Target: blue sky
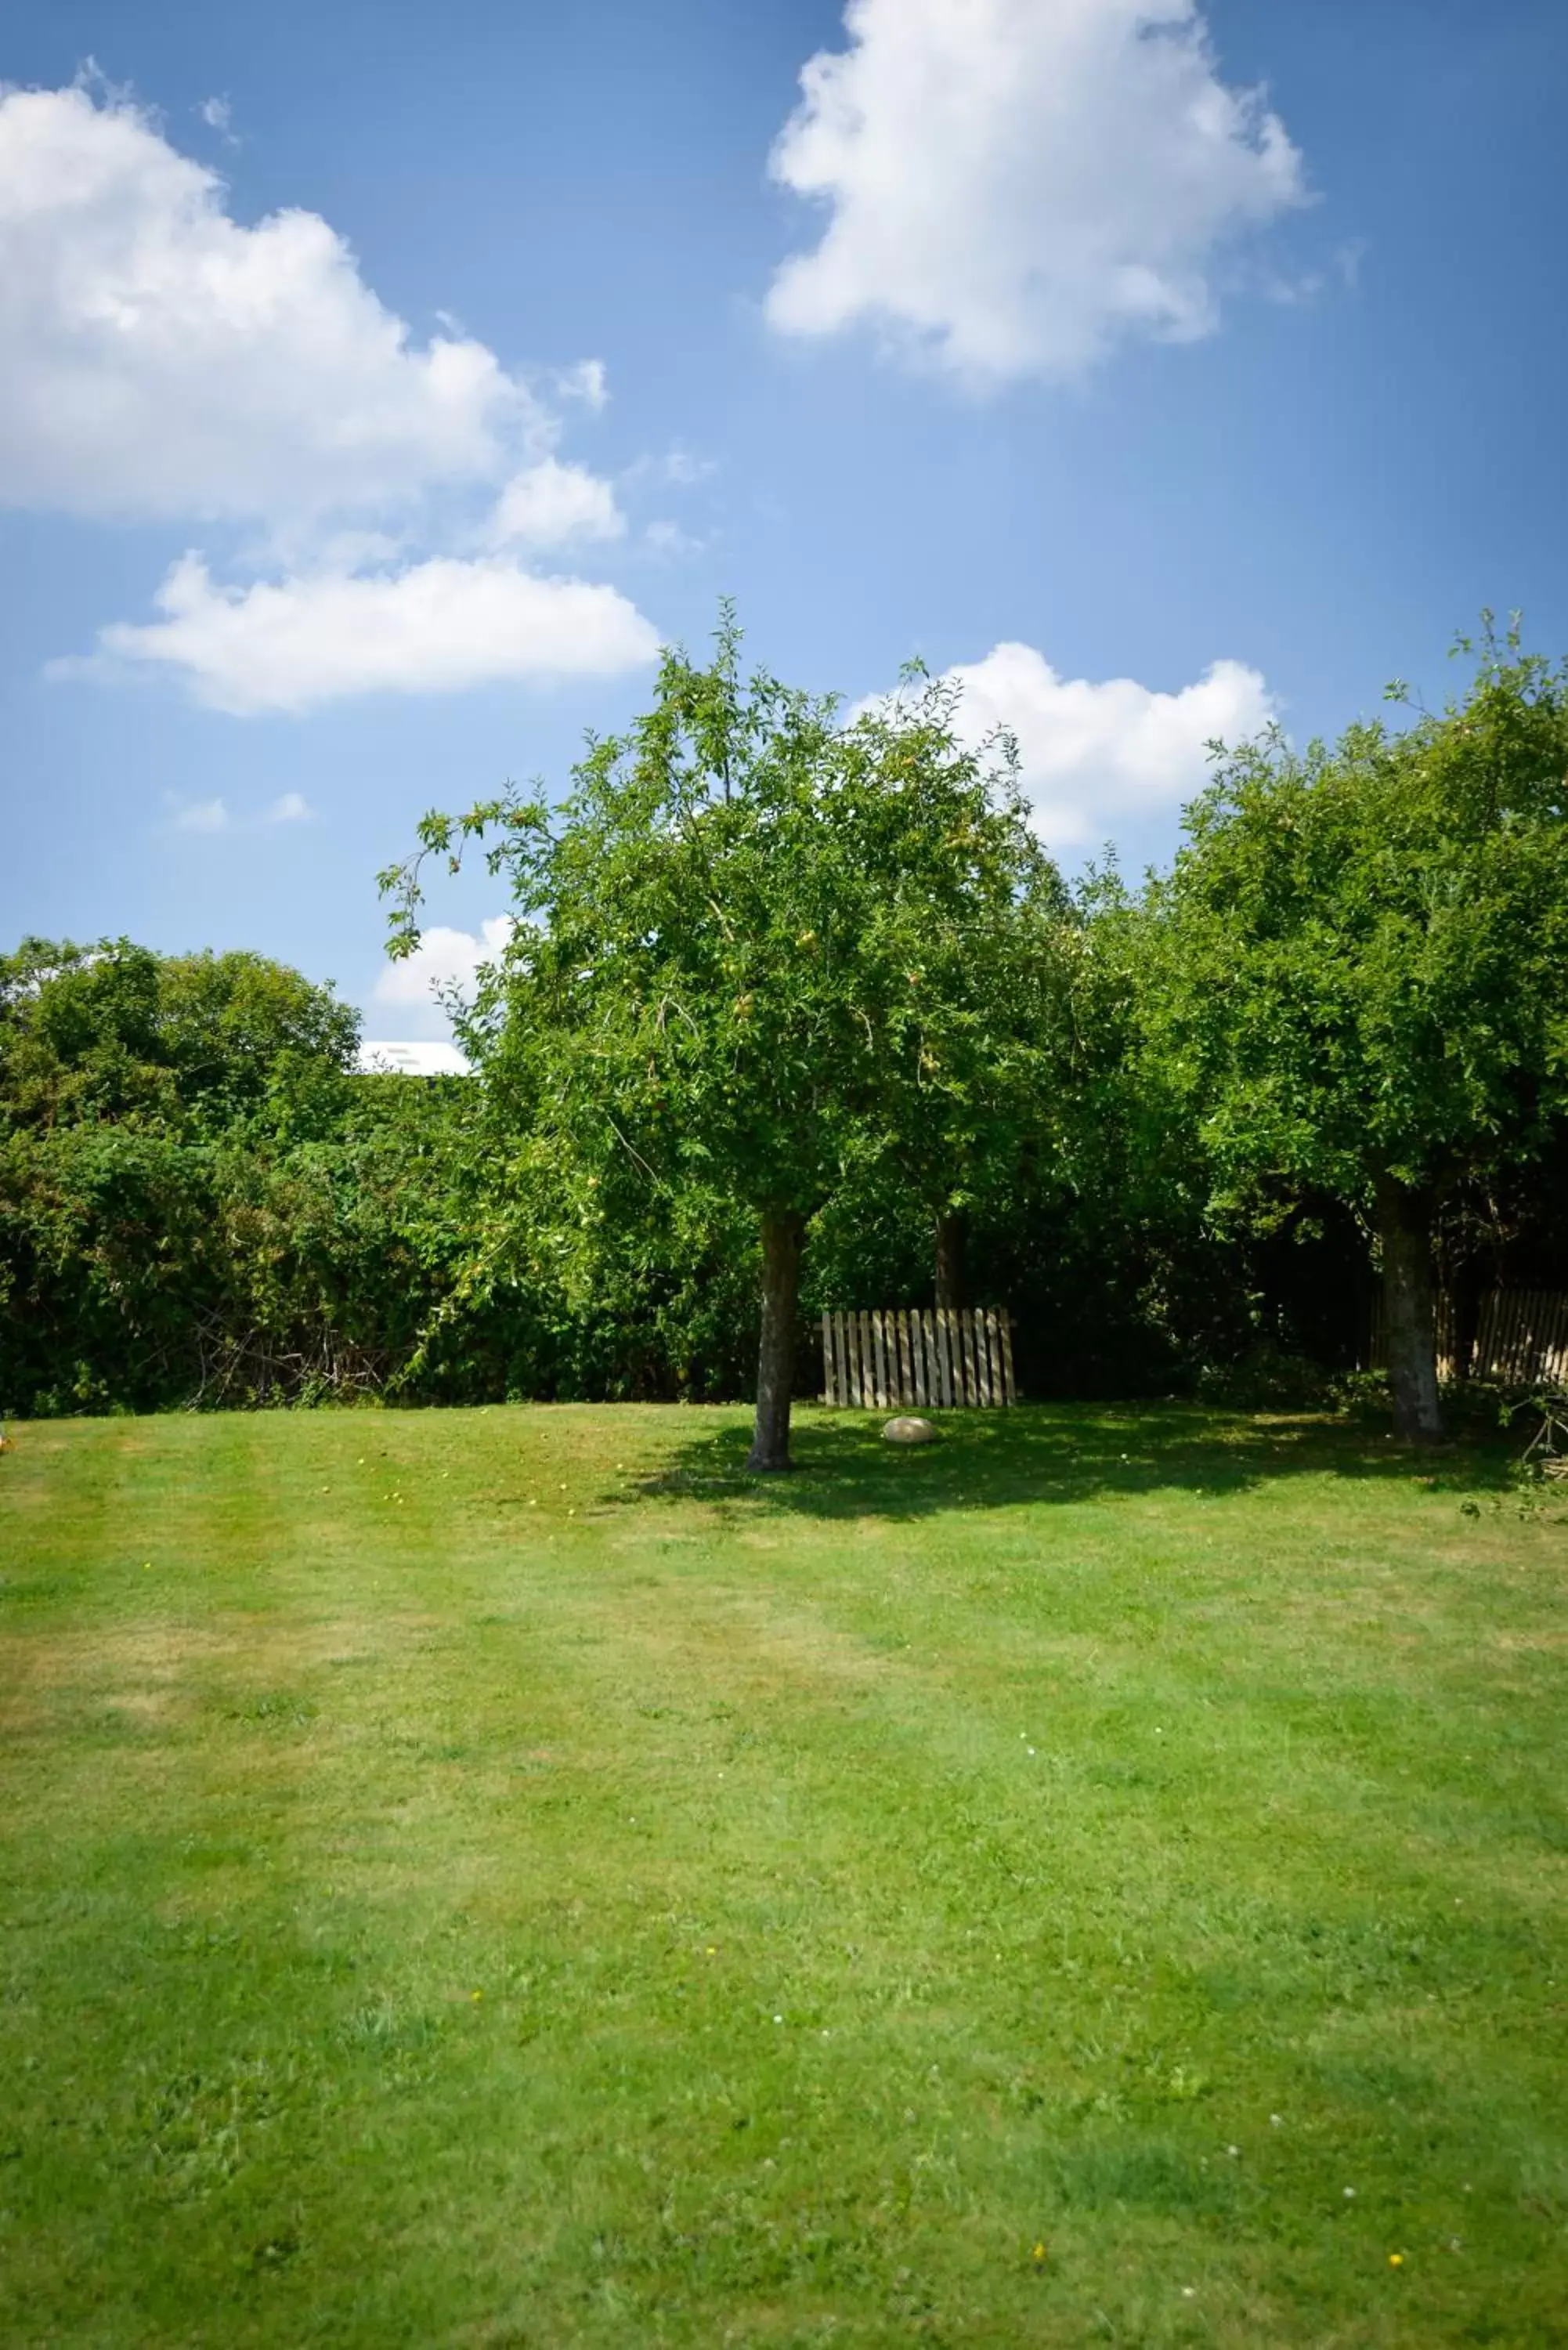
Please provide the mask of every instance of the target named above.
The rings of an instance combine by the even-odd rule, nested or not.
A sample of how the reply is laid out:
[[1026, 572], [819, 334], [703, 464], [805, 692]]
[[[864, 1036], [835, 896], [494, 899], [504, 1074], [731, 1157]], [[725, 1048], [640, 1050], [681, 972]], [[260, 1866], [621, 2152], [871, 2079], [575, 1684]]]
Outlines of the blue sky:
[[[1563, 409], [1568, 12], [1538, 0], [860, 0], [857, 7], [687, 0], [203, 6], [11, 0], [0, 37], [0, 936], [128, 933], [161, 947], [253, 945], [337, 982], [383, 1037], [440, 1035], [434, 1010], [386, 991], [374, 872], [410, 846], [417, 815], [535, 775], [558, 786], [582, 734], [637, 708], [658, 640], [703, 637], [721, 593], [736, 597], [753, 652], [792, 681], [858, 697], [888, 685], [909, 654], [966, 672], [971, 716], [1015, 725], [1042, 830], [1069, 865], [1109, 837], [1133, 865], [1168, 854], [1209, 735], [1280, 714], [1294, 735], [1338, 729], [1400, 673], [1440, 698], [1449, 639], [1485, 604], [1523, 607], [1536, 645], [1568, 646]], [[432, 908], [431, 971], [462, 969], [502, 903], [467, 878]]]

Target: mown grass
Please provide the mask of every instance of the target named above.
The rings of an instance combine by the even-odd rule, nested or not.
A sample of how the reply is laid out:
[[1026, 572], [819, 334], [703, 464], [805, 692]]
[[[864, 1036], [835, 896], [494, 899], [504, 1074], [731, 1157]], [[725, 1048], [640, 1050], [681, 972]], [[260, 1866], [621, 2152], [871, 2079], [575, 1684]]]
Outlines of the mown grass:
[[7, 2345], [1531, 2345], [1568, 2342], [1563, 1513], [1519, 1512], [1494, 1458], [1454, 1455], [1429, 1471], [1355, 1429], [1185, 1411], [1048, 1411], [950, 1422], [930, 1451], [892, 1455], [859, 1417], [804, 1414], [796, 1477], [748, 1482], [740, 1412], [566, 1408], [99, 1421], [21, 1428], [0, 1464], [0, 1672], [5, 1765], [0, 2032], [0, 2337]]

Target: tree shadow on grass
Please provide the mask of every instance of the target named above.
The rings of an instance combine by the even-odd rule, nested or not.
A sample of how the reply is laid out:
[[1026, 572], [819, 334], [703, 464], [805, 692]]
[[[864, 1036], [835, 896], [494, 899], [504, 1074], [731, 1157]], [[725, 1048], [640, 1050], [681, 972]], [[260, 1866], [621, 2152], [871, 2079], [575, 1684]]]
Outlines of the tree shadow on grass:
[[1505, 1442], [1466, 1442], [1427, 1455], [1395, 1443], [1379, 1425], [1322, 1414], [1242, 1415], [1192, 1406], [1024, 1406], [1004, 1411], [952, 1412], [936, 1416], [937, 1442], [898, 1449], [882, 1440], [888, 1414], [816, 1409], [796, 1413], [791, 1472], [760, 1477], [746, 1471], [750, 1427], [731, 1425], [700, 1434], [676, 1448], [667, 1470], [637, 1487], [639, 1499], [719, 1499], [763, 1513], [834, 1519], [873, 1515], [910, 1518], [963, 1508], [993, 1508], [1174, 1491], [1221, 1498], [1254, 1490], [1282, 1476], [1313, 1474], [1351, 1479], [1402, 1480], [1458, 1496], [1497, 1493], [1508, 1484], [1513, 1449]]

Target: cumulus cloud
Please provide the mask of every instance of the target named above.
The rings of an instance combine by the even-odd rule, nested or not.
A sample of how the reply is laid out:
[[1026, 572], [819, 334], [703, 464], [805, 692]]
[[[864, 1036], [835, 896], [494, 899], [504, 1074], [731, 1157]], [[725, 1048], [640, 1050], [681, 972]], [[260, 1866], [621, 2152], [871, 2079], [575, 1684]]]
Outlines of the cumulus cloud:
[[1191, 340], [1217, 323], [1216, 259], [1225, 243], [1305, 200], [1302, 158], [1260, 92], [1221, 81], [1197, 0], [848, 0], [846, 50], [815, 55], [801, 72], [802, 101], [774, 149], [772, 173], [785, 187], [828, 208], [821, 242], [784, 264], [767, 298], [771, 323], [794, 335], [823, 335], [867, 322], [921, 358], [981, 385], [1027, 376], [1071, 377], [1130, 335]]
[[438, 925], [422, 930], [420, 946], [413, 955], [387, 964], [379, 976], [373, 993], [377, 1003], [406, 1005], [428, 1003], [436, 993], [455, 988], [466, 994], [472, 988], [480, 966], [502, 954], [514, 928], [513, 917], [503, 915], [483, 921], [478, 934]]
[[625, 523], [610, 484], [580, 465], [548, 457], [515, 473], [503, 490], [488, 526], [487, 540], [493, 546], [517, 546], [541, 550], [556, 548], [574, 540], [610, 540], [624, 535]]
[[172, 818], [173, 828], [177, 830], [209, 835], [229, 830], [232, 818], [222, 796], [204, 801], [190, 804], [179, 809]]
[[434, 485], [503, 478], [520, 439], [545, 423], [535, 398], [478, 341], [439, 335], [421, 347], [363, 282], [350, 248], [317, 214], [284, 210], [248, 228], [227, 216], [220, 177], [171, 146], [141, 112], [123, 101], [100, 104], [81, 88], [0, 94], [0, 499], [94, 515], [264, 518], [402, 508]]
[[569, 368], [558, 370], [553, 379], [558, 397], [579, 401], [596, 412], [607, 404], [608, 395], [607, 372], [603, 362], [596, 358], [576, 362]]
[[413, 1014], [413, 1024], [432, 1031], [446, 1026], [445, 1003], [454, 995], [466, 999], [472, 994], [480, 967], [502, 955], [514, 928], [513, 918], [504, 915], [483, 921], [478, 935], [439, 924], [423, 930], [419, 949], [409, 958], [387, 964], [378, 977], [371, 1000], [378, 1005], [398, 1007], [405, 1018]]
[[[96, 660], [56, 663], [56, 673], [108, 676], [161, 667], [209, 705], [236, 713], [307, 709], [347, 693], [445, 691], [488, 681], [607, 673], [645, 660], [657, 649], [651, 626], [612, 588], [529, 575], [511, 555], [619, 536], [625, 526], [610, 484], [554, 453], [564, 423], [539, 391], [455, 326], [421, 343], [365, 283], [348, 245], [317, 214], [283, 210], [249, 227], [230, 217], [223, 180], [177, 150], [128, 97], [82, 88], [0, 91], [0, 503], [106, 519], [179, 519], [253, 529], [246, 579], [223, 585], [205, 554], [187, 554], [158, 591], [159, 619], [103, 629]], [[592, 412], [606, 400], [603, 365], [587, 359], [548, 383], [554, 400]], [[210, 128], [227, 128], [216, 100], [202, 109]]]
[[1062, 678], [1037, 650], [1021, 642], [1002, 642], [979, 661], [948, 672], [963, 689], [957, 719], [961, 733], [974, 743], [1002, 726], [1015, 737], [1021, 763], [1020, 782], [1033, 806], [1036, 827], [1053, 851], [1073, 852], [1171, 818], [1208, 779], [1207, 743], [1218, 739], [1234, 743], [1257, 733], [1277, 715], [1277, 704], [1261, 672], [1232, 659], [1216, 660], [1197, 681], [1173, 692], [1155, 691], [1129, 678], [1095, 681]]
[[[124, 663], [161, 669], [182, 679], [199, 702], [234, 714], [306, 711], [335, 700], [378, 691], [408, 693], [451, 691], [483, 683], [616, 673], [651, 660], [658, 650], [657, 633], [628, 600], [609, 586], [535, 576], [503, 557], [432, 559], [374, 576], [320, 573], [228, 588], [213, 581], [201, 556], [189, 554], [171, 568], [156, 597], [162, 618], [148, 624], [115, 623], [99, 632], [99, 653], [89, 666], [101, 675]], [[60, 663], [56, 673], [77, 674], [82, 663]]]
[[173, 795], [165, 795], [171, 830], [206, 835], [254, 830], [261, 827], [314, 822], [316, 813], [300, 792], [288, 790], [259, 812], [235, 817], [222, 796], [182, 805]]

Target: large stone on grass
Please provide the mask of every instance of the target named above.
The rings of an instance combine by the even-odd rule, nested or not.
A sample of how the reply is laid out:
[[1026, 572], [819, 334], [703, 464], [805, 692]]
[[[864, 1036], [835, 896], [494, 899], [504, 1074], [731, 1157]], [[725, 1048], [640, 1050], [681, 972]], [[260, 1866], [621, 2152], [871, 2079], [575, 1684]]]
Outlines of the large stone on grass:
[[920, 1445], [937, 1440], [937, 1429], [926, 1419], [911, 1416], [898, 1416], [887, 1423], [882, 1432], [884, 1440], [893, 1444], [907, 1445]]

